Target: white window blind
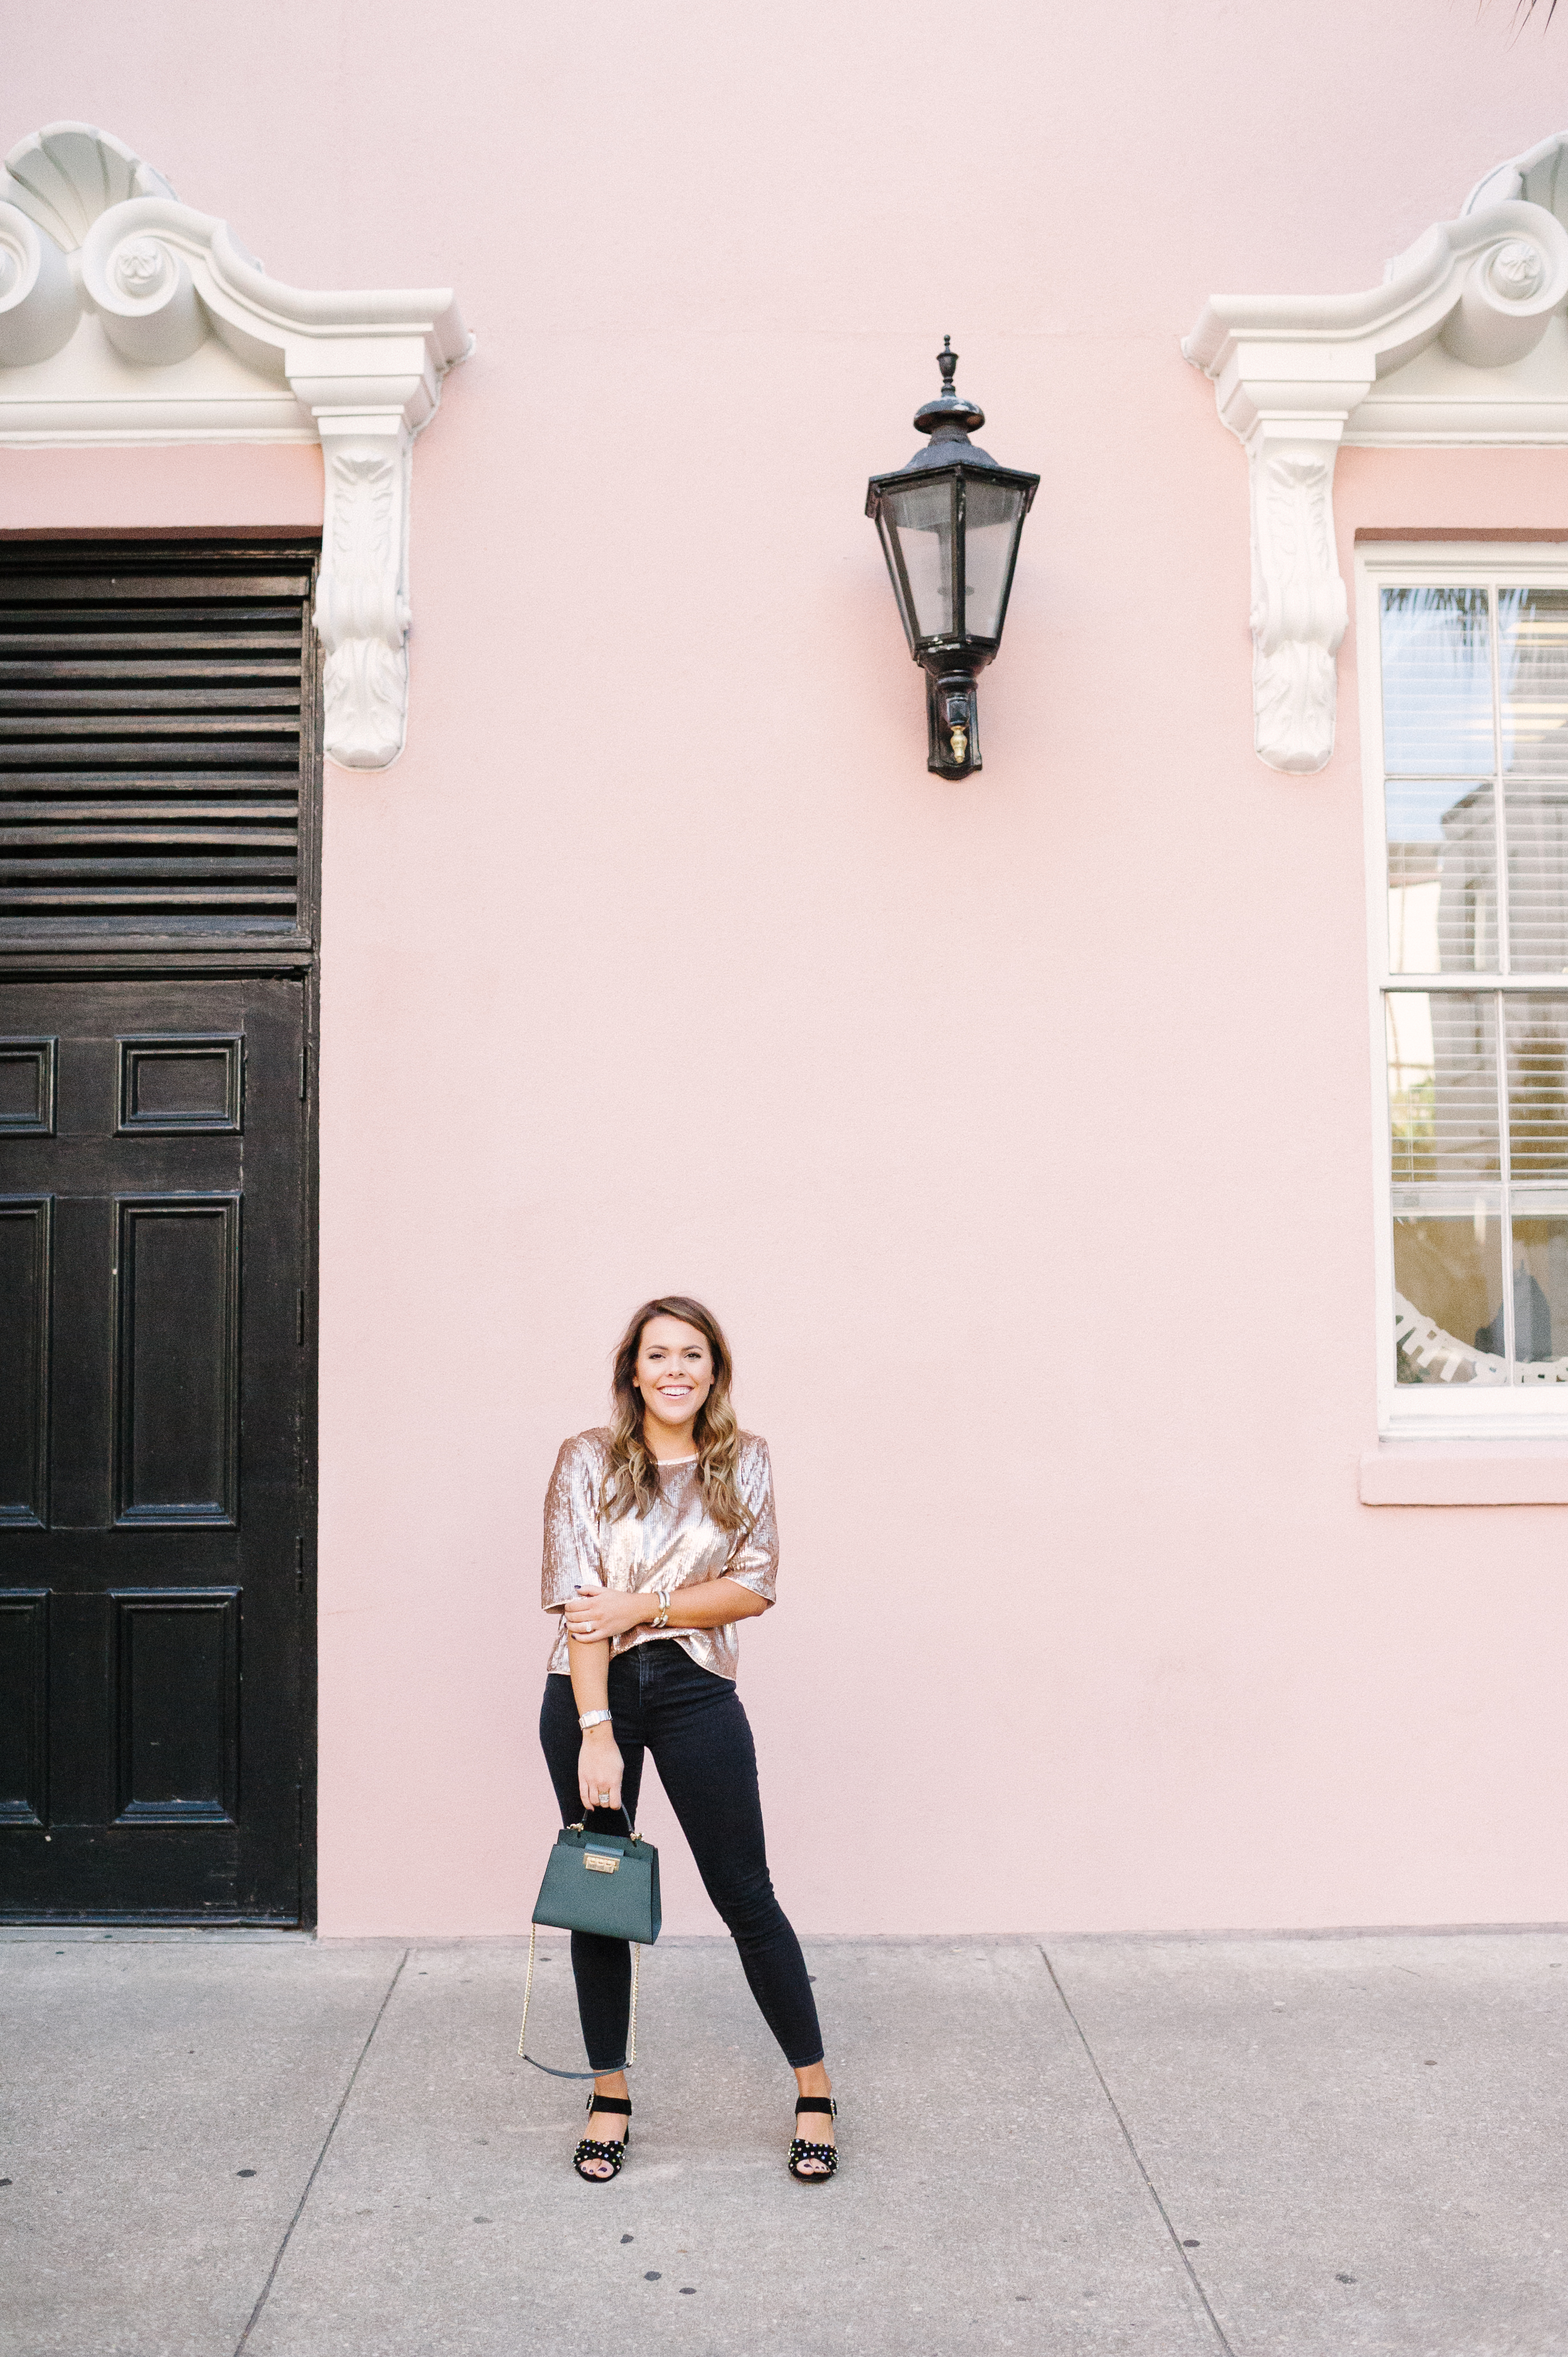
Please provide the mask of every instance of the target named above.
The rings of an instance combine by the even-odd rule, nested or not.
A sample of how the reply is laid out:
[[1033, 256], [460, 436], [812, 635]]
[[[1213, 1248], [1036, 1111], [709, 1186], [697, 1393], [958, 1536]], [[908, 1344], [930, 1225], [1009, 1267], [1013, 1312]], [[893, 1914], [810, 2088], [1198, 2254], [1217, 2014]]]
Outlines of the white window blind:
[[1402, 550], [1391, 544], [1361, 554], [1361, 615], [1380, 1141], [1380, 1394], [1385, 1431], [1568, 1434], [1568, 551]]

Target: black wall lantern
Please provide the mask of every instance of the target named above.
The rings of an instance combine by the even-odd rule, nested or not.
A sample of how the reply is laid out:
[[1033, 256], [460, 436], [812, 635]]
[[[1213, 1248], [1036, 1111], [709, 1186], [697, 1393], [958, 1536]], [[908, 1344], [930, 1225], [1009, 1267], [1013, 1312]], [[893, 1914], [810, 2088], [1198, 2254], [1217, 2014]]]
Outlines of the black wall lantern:
[[981, 768], [976, 675], [996, 655], [1002, 634], [1021, 532], [1040, 478], [1002, 468], [969, 438], [985, 421], [982, 409], [956, 394], [952, 382], [959, 359], [946, 337], [938, 361], [943, 382], [940, 396], [921, 405], [913, 423], [931, 439], [899, 471], [870, 479], [865, 511], [876, 522], [913, 659], [927, 672], [929, 770], [949, 778], [961, 778]]

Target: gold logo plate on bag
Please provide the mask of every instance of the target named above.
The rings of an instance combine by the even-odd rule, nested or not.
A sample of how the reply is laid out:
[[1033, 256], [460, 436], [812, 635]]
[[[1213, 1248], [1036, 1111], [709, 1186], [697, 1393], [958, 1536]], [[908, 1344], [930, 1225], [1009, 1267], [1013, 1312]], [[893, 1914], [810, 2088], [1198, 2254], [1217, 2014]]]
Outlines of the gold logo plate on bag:
[[620, 1861], [618, 1857], [607, 1854], [585, 1852], [584, 1857], [587, 1870], [602, 1874], [612, 1874], [618, 1870]]

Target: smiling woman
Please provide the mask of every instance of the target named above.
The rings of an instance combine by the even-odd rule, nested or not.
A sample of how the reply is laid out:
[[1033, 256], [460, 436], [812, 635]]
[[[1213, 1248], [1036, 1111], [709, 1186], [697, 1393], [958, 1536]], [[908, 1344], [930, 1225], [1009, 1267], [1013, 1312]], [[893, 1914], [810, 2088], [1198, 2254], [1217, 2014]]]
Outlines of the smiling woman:
[[[836, 2170], [831, 2092], [813, 1996], [798, 1941], [775, 1896], [768, 1870], [752, 1732], [736, 1691], [739, 1621], [767, 1610], [774, 1599], [779, 1546], [767, 1442], [740, 1431], [730, 1399], [732, 1361], [718, 1322], [695, 1300], [666, 1296], [641, 1306], [615, 1354], [613, 1424], [578, 1435], [562, 1446], [546, 1501], [542, 1601], [564, 1621], [549, 1663], [540, 1737], [564, 1820], [619, 1832], [622, 1809], [634, 1821], [644, 1754], [650, 1751], [709, 1895], [735, 1938], [749, 1986], [798, 2080], [797, 2115], [812, 2114], [822, 2140], [791, 2142], [788, 2167], [800, 2181], [823, 2181]], [[571, 1947], [582, 2025], [596, 2088], [587, 2109], [617, 2123], [629, 2120], [625, 2069], [631, 1980], [628, 1943], [575, 1930]], [[628, 2136], [580, 2141], [574, 2164], [585, 2179], [607, 2180], [620, 2169]]]

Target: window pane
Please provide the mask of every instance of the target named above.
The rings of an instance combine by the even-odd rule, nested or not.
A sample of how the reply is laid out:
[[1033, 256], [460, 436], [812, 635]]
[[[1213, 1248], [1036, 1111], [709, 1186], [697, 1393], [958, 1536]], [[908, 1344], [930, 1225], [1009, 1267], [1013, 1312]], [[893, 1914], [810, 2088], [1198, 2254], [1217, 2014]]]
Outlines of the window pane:
[[1401, 1386], [1436, 1383], [1506, 1383], [1508, 1372], [1500, 1340], [1494, 1351], [1487, 1325], [1501, 1290], [1501, 1221], [1495, 1209], [1481, 1201], [1465, 1216], [1395, 1216], [1393, 1226], [1397, 1382]]
[[1390, 968], [1398, 974], [1498, 970], [1499, 957], [1496, 912], [1493, 788], [1489, 783], [1456, 789], [1453, 783], [1390, 782], [1386, 790], [1388, 851]]
[[1498, 655], [1509, 863], [1510, 963], [1516, 972], [1568, 972], [1568, 593], [1515, 587], [1498, 591]]
[[1495, 769], [1489, 627], [1486, 589], [1473, 587], [1390, 587], [1380, 592], [1385, 762], [1387, 772], [1416, 776], [1489, 776]]
[[981, 482], [972, 478], [966, 482], [965, 571], [966, 628], [971, 634], [985, 638], [996, 638], [1000, 628], [1003, 596], [1025, 496], [1021, 488]]
[[1395, 1185], [1498, 1177], [1499, 1167], [1495, 1003], [1491, 994], [1396, 992], [1385, 995], [1392, 1168]]
[[1519, 1181], [1568, 1178], [1568, 996], [1538, 993], [1510, 994], [1505, 1001], [1511, 1177]]
[[1530, 1383], [1568, 1381], [1568, 1219], [1559, 1208], [1550, 1216], [1526, 1217], [1516, 1208], [1513, 1227], [1516, 1357], [1520, 1363], [1515, 1380]]
[[1498, 614], [1501, 734], [1504, 768], [1520, 772], [1568, 776], [1568, 592], [1513, 587], [1498, 591]]
[[1568, 781], [1509, 776], [1504, 785], [1509, 852], [1509, 942], [1513, 970], [1530, 973], [1568, 972]]

